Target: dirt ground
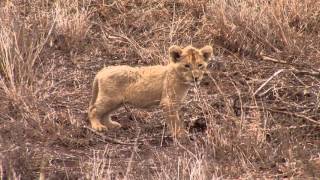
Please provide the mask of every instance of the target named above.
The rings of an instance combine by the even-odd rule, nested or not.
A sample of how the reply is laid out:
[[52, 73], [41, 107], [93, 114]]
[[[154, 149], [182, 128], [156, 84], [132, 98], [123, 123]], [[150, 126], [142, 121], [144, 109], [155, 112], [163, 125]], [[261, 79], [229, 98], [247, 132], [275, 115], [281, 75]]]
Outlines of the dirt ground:
[[[320, 177], [320, 32], [320, 3], [311, 0], [297, 1], [229, 1], [157, 0], [114, 1], [91, 0], [43, 1], [37, 0], [26, 2], [11, 0], [0, 4], [0, 179], [188, 179], [252, 179], [315, 178]], [[162, 110], [157, 107], [148, 109], [122, 108], [112, 114], [112, 119], [124, 125], [121, 129], [98, 134], [90, 131], [87, 110], [91, 94], [91, 86], [95, 73], [105, 66], [125, 64], [135, 66], [166, 64], [168, 59], [168, 48], [174, 44], [185, 46], [191, 44], [199, 48], [210, 43], [216, 52], [209, 64], [209, 72], [199, 87], [190, 90], [180, 113], [188, 128], [190, 140], [175, 144], [166, 129]], [[107, 137], [129, 144], [124, 145], [111, 142]]]

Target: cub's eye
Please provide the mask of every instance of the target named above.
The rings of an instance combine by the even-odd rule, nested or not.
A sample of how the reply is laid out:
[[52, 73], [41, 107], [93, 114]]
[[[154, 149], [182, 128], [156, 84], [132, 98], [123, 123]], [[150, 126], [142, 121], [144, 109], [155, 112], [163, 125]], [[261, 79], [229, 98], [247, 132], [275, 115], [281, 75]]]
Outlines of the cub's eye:
[[202, 64], [198, 64], [198, 68], [201, 68], [199, 69], [204, 68], [204, 65]]
[[192, 67], [191, 66], [190, 64], [185, 64], [184, 67], [188, 69]]

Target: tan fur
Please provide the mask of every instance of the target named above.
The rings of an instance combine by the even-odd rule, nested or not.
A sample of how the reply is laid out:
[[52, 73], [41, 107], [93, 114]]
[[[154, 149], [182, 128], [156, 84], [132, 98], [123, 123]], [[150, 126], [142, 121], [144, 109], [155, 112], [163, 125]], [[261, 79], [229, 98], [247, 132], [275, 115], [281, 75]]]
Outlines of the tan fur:
[[89, 117], [92, 128], [98, 131], [122, 127], [119, 123], [113, 121], [109, 118], [110, 113], [114, 111], [124, 104], [130, 104], [134, 106], [143, 108], [155, 105], [161, 105], [166, 116], [167, 124], [174, 137], [179, 137], [187, 135], [181, 119], [179, 119], [178, 112], [180, 106], [189, 89], [192, 85], [197, 84], [201, 81], [206, 70], [207, 62], [210, 58], [212, 54], [212, 47], [208, 46], [198, 49], [191, 46], [181, 48], [178, 46], [173, 46], [169, 48], [170, 62], [167, 66], [160, 66], [162, 65], [142, 67], [118, 66], [111, 66], [103, 68], [95, 77], [93, 85], [93, 95], [89, 109]]

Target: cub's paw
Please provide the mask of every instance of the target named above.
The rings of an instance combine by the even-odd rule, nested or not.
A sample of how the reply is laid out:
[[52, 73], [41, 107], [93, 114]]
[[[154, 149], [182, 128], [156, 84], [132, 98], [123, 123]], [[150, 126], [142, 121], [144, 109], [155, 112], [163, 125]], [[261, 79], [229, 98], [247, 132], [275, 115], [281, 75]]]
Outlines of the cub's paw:
[[109, 129], [104, 125], [103, 125], [100, 123], [94, 123], [96, 124], [92, 124], [92, 128], [95, 130], [100, 131], [106, 131]]
[[176, 135], [177, 138], [179, 139], [183, 139], [188, 138], [188, 132], [185, 130], [180, 130]]
[[189, 136], [189, 133], [187, 131], [183, 130], [182, 130], [177, 133], [175, 135], [173, 140], [175, 141], [173, 142], [178, 142], [178, 144], [188, 144], [192, 141], [191, 140]]
[[123, 126], [119, 123], [115, 121], [109, 120], [106, 122], [107, 127], [111, 129], [118, 129], [122, 127]]
[[180, 130], [172, 131], [172, 134], [173, 138], [178, 139], [183, 139], [188, 138], [188, 132], [184, 129], [178, 129]]

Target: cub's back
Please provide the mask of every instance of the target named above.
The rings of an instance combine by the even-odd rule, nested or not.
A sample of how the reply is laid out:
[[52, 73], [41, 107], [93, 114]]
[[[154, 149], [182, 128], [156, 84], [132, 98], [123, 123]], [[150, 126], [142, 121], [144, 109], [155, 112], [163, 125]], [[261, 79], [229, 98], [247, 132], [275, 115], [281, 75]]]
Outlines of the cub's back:
[[109, 66], [102, 69], [97, 73], [96, 78], [100, 79], [111, 78], [128, 78], [128, 79], [145, 77], [152, 76], [161, 76], [166, 73], [167, 67], [167, 66], [158, 65], [152, 66], [133, 67], [125, 65], [121, 65], [119, 66]]
[[96, 78], [100, 85], [100, 88], [106, 87], [111, 88], [119, 88], [121, 89], [126, 88], [129, 86], [133, 87], [142, 86], [149, 86], [155, 83], [159, 83], [160, 81], [162, 82], [165, 76], [165, 74], [167, 70], [167, 66], [163, 66], [159, 65], [153, 66], [133, 67], [125, 65], [121, 65], [119, 66], [109, 66], [104, 68], [97, 73]]

